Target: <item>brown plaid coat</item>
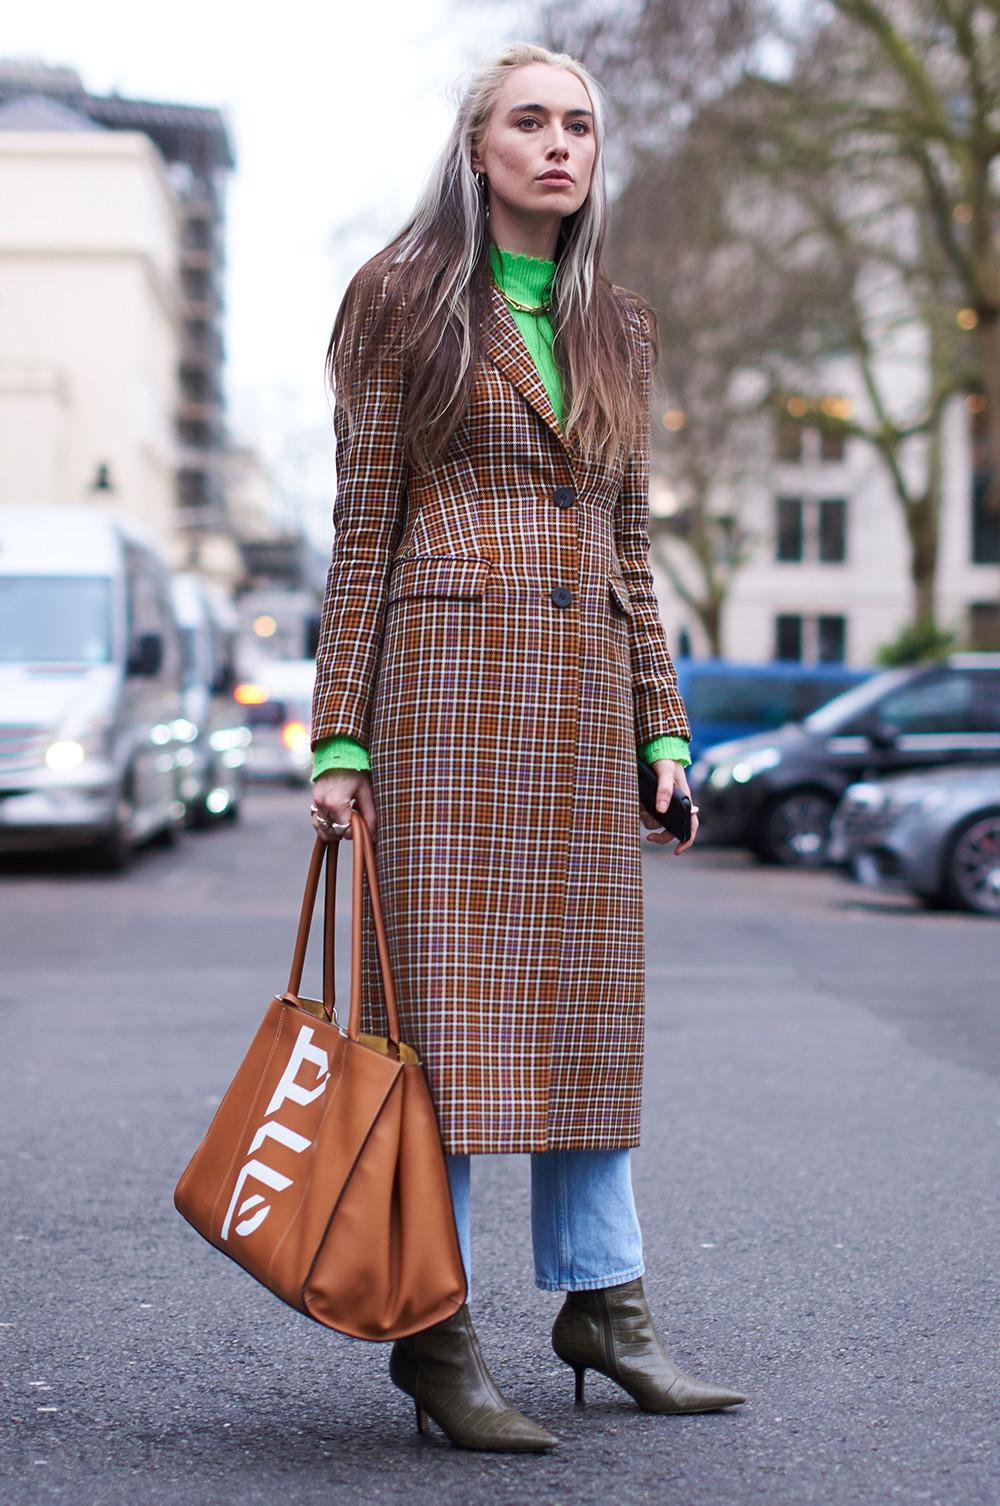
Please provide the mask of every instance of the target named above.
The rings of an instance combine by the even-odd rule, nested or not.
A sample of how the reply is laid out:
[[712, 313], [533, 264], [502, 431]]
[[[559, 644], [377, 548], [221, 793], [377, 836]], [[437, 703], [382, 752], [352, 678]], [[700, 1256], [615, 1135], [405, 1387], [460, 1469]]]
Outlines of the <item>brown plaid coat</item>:
[[[429, 476], [408, 478], [400, 441], [400, 368], [387, 359], [362, 396], [350, 436], [339, 410], [335, 545], [327, 582], [318, 652], [312, 739], [345, 733], [367, 746], [378, 821], [377, 866], [404, 1035], [424, 1060], [446, 1151], [479, 1153], [638, 1145], [644, 1041], [644, 934], [636, 745], [660, 734], [691, 736], [648, 568], [648, 423], [636, 451], [594, 464], [565, 441], [541, 379], [506, 304], [494, 288], [487, 345], [469, 410], [444, 461]], [[366, 890], [364, 977], [366, 1030], [385, 1028]], [[651, 349], [642, 316], [622, 300], [634, 341], [636, 379], [649, 398]]]

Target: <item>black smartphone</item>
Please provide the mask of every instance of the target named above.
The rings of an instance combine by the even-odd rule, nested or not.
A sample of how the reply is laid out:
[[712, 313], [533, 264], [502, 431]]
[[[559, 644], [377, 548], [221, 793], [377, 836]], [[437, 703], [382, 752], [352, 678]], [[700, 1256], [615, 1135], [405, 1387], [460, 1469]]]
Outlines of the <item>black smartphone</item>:
[[692, 816], [692, 803], [690, 798], [675, 787], [671, 800], [665, 813], [656, 810], [656, 797], [658, 781], [656, 770], [638, 754], [637, 761], [640, 801], [644, 809], [673, 836], [677, 837], [680, 843], [686, 842], [691, 836]]

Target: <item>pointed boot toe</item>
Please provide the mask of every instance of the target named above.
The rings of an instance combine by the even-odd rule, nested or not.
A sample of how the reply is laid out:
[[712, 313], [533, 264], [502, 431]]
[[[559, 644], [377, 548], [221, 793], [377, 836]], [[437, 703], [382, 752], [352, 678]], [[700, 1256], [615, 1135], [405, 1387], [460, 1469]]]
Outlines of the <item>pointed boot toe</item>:
[[418, 1431], [425, 1432], [428, 1417], [434, 1420], [455, 1447], [490, 1451], [545, 1452], [558, 1445], [559, 1440], [512, 1405], [501, 1393], [485, 1363], [466, 1303], [452, 1317], [393, 1344], [389, 1362], [392, 1382], [414, 1399]]
[[557, 1446], [559, 1439], [514, 1407], [507, 1404], [508, 1416], [496, 1420], [488, 1431], [489, 1441], [475, 1446], [512, 1451], [546, 1451]]
[[615, 1286], [568, 1293], [551, 1331], [554, 1352], [575, 1370], [577, 1404], [583, 1404], [586, 1369], [591, 1367], [618, 1383], [645, 1412], [674, 1413], [710, 1411], [744, 1402], [744, 1394], [709, 1383], [683, 1372], [669, 1356], [657, 1333], [640, 1278]]
[[675, 1413], [708, 1411], [742, 1403], [746, 1399], [743, 1394], [702, 1380], [673, 1367], [676, 1372], [676, 1378], [660, 1396], [655, 1390], [651, 1395], [644, 1387], [643, 1394], [635, 1398], [642, 1409], [651, 1412]]

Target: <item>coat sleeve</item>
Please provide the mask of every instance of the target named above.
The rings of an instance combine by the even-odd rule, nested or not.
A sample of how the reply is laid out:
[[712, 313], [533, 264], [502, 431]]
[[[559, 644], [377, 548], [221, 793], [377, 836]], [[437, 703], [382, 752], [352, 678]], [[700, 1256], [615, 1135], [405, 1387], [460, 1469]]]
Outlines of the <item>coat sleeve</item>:
[[[334, 541], [321, 614], [312, 709], [311, 747], [333, 735], [347, 736], [369, 748], [373, 691], [383, 629], [390, 565], [405, 519], [407, 477], [402, 432], [404, 378], [398, 354], [386, 355], [354, 396], [353, 420], [350, 427], [339, 403], [334, 410], [337, 486], [333, 509]], [[366, 313], [363, 330], [370, 328], [377, 308], [377, 297]]]
[[628, 314], [637, 351], [643, 418], [639, 439], [629, 455], [614, 514], [616, 549], [631, 601], [631, 662], [637, 746], [664, 735], [691, 740], [691, 731], [663, 627], [649, 563], [650, 402], [652, 373], [652, 346], [644, 318], [637, 309], [629, 308]]

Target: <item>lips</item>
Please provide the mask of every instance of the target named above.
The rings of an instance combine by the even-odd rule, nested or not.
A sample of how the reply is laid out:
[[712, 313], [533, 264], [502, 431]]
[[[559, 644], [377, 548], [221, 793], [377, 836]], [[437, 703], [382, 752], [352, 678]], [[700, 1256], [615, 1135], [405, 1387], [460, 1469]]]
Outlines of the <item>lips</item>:
[[566, 173], [558, 171], [552, 171], [538, 176], [540, 181], [564, 182], [569, 183], [573, 181], [570, 175]]

